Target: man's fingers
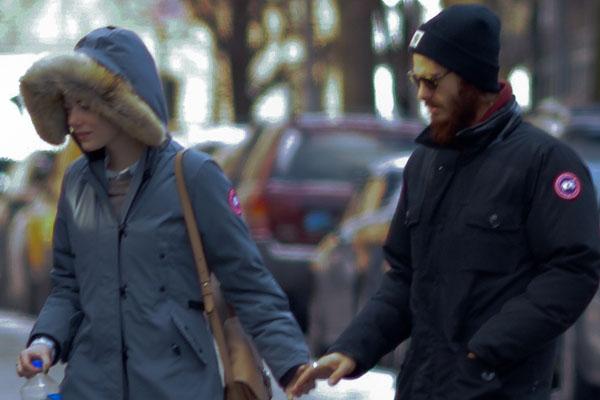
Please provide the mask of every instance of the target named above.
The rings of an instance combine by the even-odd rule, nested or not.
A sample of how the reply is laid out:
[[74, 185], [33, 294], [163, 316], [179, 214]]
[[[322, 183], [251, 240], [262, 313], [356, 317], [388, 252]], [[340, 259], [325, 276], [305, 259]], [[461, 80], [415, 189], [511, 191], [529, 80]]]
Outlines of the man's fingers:
[[310, 380], [296, 387], [291, 393], [296, 396], [300, 396], [306, 394], [307, 394], [316, 387], [316, 385], [315, 380]]
[[336, 366], [328, 364], [329, 365], [319, 365], [315, 368], [312, 368], [314, 379], [326, 379], [330, 377], [331, 375], [335, 370]]
[[321, 358], [316, 362], [306, 368], [297, 380], [295, 385], [291, 388], [291, 393], [297, 396], [308, 393], [308, 392], [316, 387], [315, 381], [318, 379], [329, 379], [332, 373], [338, 369], [340, 362], [340, 357], [336, 354], [330, 354]]
[[310, 367], [305, 368], [294, 384], [290, 389], [290, 393], [297, 396], [307, 393], [316, 386], [315, 381], [318, 379], [328, 379], [329, 385], [335, 385], [343, 378], [349, 374], [355, 369], [356, 363], [353, 359], [340, 353], [333, 353], [322, 357]]
[[[315, 380], [328, 371], [328, 370], [322, 367], [307, 366], [298, 378], [295, 383], [289, 391], [295, 396], [299, 396], [307, 393], [315, 387]], [[322, 371], [325, 369], [325, 372]]]
[[292, 392], [293, 389], [296, 388], [298, 380], [303, 373], [304, 372], [311, 367], [310, 364], [306, 364], [302, 365], [297, 369], [293, 379], [291, 383], [285, 388], [285, 392], [287, 396], [288, 400], [290, 400], [294, 399], [294, 395]]
[[306, 386], [308, 384], [306, 383], [314, 382], [315, 378], [317, 380], [318, 372], [316, 368], [309, 367], [301, 374], [297, 381], [295, 386], [298, 387]]
[[295, 385], [291, 388], [287, 390], [286, 391], [286, 392], [288, 399], [292, 399], [296, 397], [297, 396], [301, 396], [308, 393], [316, 387], [314, 379], [305, 383], [301, 385]]
[[339, 364], [337, 368], [331, 373], [328, 380], [328, 384], [332, 386], [336, 385], [340, 380], [350, 373], [351, 373], [354, 367], [351, 363], [346, 360], [342, 360]]

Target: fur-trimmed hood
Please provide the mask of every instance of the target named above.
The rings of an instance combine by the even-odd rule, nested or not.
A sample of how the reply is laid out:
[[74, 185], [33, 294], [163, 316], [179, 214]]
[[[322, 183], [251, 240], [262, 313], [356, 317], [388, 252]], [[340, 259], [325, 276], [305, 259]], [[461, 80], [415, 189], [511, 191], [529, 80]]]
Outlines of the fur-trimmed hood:
[[20, 91], [37, 132], [42, 139], [51, 144], [62, 144], [68, 131], [67, 115], [64, 105], [64, 97], [79, 100], [88, 105], [90, 109], [120, 127], [123, 131], [150, 146], [157, 146], [167, 138], [166, 129], [168, 118], [166, 103], [158, 73], [153, 59], [140, 38], [133, 32], [125, 29], [110, 27], [94, 30], [80, 40], [73, 53], [46, 57], [34, 63], [21, 79]]

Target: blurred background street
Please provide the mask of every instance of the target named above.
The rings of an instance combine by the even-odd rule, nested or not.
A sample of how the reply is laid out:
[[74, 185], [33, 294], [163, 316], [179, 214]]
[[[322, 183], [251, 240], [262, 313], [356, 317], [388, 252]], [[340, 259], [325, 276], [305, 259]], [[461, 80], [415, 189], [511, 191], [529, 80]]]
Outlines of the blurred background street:
[[[324, 352], [373, 293], [387, 267], [381, 250], [401, 189], [403, 169], [428, 118], [405, 74], [411, 67], [407, 44], [416, 28], [448, 5], [465, 2], [486, 4], [499, 14], [503, 22], [500, 78], [509, 81], [527, 119], [570, 145], [582, 156], [600, 190], [600, 24], [600, 2], [593, 0], [491, 0], [469, 1], [400, 0], [2, 0], [0, 10], [0, 119], [3, 125], [0, 140], [0, 311], [0, 352], [0, 400], [15, 400], [22, 382], [14, 373], [15, 356], [23, 345], [32, 322], [50, 290], [51, 244], [56, 205], [64, 171], [81, 154], [72, 141], [56, 148], [43, 143], [36, 134], [19, 94], [19, 79], [33, 62], [50, 53], [71, 50], [77, 39], [90, 30], [104, 25], [118, 25], [138, 31], [157, 61], [169, 107], [171, 135], [179, 142], [210, 154], [237, 188], [245, 219], [267, 265], [290, 299], [290, 306], [316, 356]], [[553, 383], [556, 400], [596, 400], [600, 398], [600, 293], [585, 313], [561, 341]], [[312, 399], [392, 399], [394, 378], [401, 365], [408, 343], [403, 344], [382, 359], [376, 372], [333, 389], [321, 384]], [[51, 372], [60, 378], [60, 366]]]

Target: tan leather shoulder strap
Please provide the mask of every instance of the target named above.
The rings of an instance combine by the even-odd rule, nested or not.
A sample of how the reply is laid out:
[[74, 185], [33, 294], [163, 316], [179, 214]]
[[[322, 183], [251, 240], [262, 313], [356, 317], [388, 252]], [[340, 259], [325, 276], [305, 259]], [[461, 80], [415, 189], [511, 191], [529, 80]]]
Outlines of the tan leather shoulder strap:
[[183, 156], [186, 150], [182, 150], [177, 153], [175, 160], [175, 172], [178, 191], [188, 234], [192, 248], [195, 264], [197, 269], [201, 287], [205, 311], [208, 317], [211, 329], [217, 345], [223, 366], [224, 372], [224, 379], [226, 384], [232, 382], [231, 367], [221, 319], [215, 307], [214, 293], [212, 289], [210, 273], [207, 266], [205, 255], [195, 216], [194, 215], [183, 173]]

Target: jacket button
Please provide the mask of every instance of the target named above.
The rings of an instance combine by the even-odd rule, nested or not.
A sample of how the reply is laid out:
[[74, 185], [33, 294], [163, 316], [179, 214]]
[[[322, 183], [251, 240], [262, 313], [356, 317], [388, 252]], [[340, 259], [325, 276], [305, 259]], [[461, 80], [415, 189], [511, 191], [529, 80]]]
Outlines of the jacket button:
[[495, 373], [492, 371], [485, 371], [481, 373], [481, 379], [487, 382], [490, 382], [495, 379]]
[[167, 257], [166, 256], [164, 253], [160, 253], [159, 256], [160, 259], [163, 260]]
[[171, 347], [172, 352], [176, 355], [179, 356], [181, 355], [181, 350], [179, 345], [175, 344], [174, 343]]
[[127, 236], [126, 228], [126, 224], [120, 224], [118, 228], [119, 239]]
[[119, 291], [121, 298], [126, 299], [127, 297], [127, 284], [123, 284], [119, 289]]
[[498, 228], [500, 225], [500, 223], [498, 215], [494, 213], [495, 214], [490, 215], [489, 220], [490, 225], [494, 228]]
[[160, 286], [159, 289], [160, 292], [164, 292], [166, 291], [166, 287], [164, 286]]
[[438, 172], [439, 170], [440, 172], [444, 170], [444, 166], [442, 165], [441, 164], [438, 168]]

